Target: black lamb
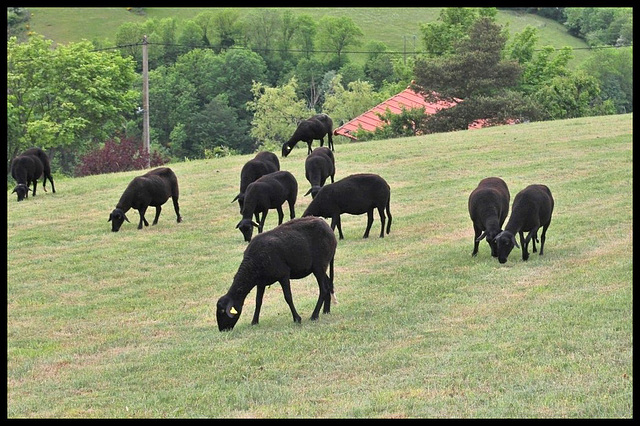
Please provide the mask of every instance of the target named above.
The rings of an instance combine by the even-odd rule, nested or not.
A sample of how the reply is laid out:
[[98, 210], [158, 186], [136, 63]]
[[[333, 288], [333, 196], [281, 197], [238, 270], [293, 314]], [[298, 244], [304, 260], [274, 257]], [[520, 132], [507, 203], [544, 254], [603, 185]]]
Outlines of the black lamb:
[[[285, 300], [289, 306], [295, 322], [300, 323], [301, 319], [293, 303], [290, 285], [290, 280], [303, 278], [311, 274], [315, 275], [319, 288], [319, 296], [310, 320], [318, 320], [320, 308], [324, 305], [323, 313], [330, 313], [331, 298], [335, 302], [333, 281], [334, 277], [334, 260], [337, 243], [334, 233], [323, 219], [312, 217], [291, 220], [271, 230], [256, 236], [249, 244], [244, 253], [242, 261], [227, 293], [218, 300], [216, 312], [218, 326], [220, 331], [231, 331], [241, 315], [245, 297], [256, 286], [256, 299], [254, 315], [251, 324], [258, 324], [262, 301], [266, 286], [279, 282], [282, 288]], [[326, 273], [328, 265], [330, 270], [329, 277]]]
[[[526, 187], [515, 196], [510, 217], [504, 230], [495, 237], [499, 262], [505, 263], [514, 246], [520, 248], [515, 239], [515, 234], [519, 233], [522, 252], [522, 258], [524, 262], [530, 257], [527, 248], [529, 241], [533, 239], [533, 252], [536, 252], [537, 231], [542, 227], [539, 256], [542, 256], [547, 230], [550, 224], [554, 205], [554, 200], [550, 190], [546, 185], [534, 184]], [[530, 232], [525, 239], [524, 235], [526, 231]]]
[[334, 183], [335, 169], [335, 159], [332, 151], [326, 147], [318, 147], [312, 151], [312, 153], [305, 159], [305, 173], [307, 179], [311, 185], [311, 187], [305, 195], [311, 194], [312, 198], [315, 198], [316, 194], [325, 183], [327, 178], [330, 177], [332, 183]]
[[324, 136], [328, 135], [328, 147], [334, 152], [334, 146], [332, 137], [333, 133], [333, 123], [331, 118], [327, 114], [321, 113], [300, 122], [291, 138], [282, 145], [282, 156], [287, 157], [295, 145], [300, 141], [306, 142], [308, 146], [308, 155], [312, 152], [311, 148], [313, 140], [318, 139], [320, 140], [320, 146], [323, 146], [324, 142]]
[[[258, 228], [258, 233], [262, 233], [266, 217], [269, 209], [276, 209], [279, 217], [278, 225], [282, 224], [284, 216], [282, 206], [286, 200], [289, 206], [291, 219], [295, 218], [295, 205], [298, 189], [298, 185], [294, 176], [289, 171], [277, 171], [263, 176], [247, 186], [242, 212], [242, 218], [236, 226], [242, 233], [246, 242], [251, 241], [254, 226]], [[252, 216], [258, 216], [259, 212], [263, 214], [257, 223], [252, 221]]]
[[125, 213], [132, 208], [139, 211], [140, 218], [138, 229], [142, 229], [142, 225], [150, 226], [145, 218], [145, 213], [148, 207], [152, 206], [156, 208], [156, 212], [154, 220], [152, 224], [156, 226], [161, 211], [161, 207], [171, 196], [178, 223], [182, 222], [182, 217], [180, 216], [178, 200], [179, 196], [179, 190], [177, 177], [171, 169], [166, 167], [161, 167], [148, 172], [141, 176], [135, 177], [129, 184], [122, 195], [116, 207], [111, 213], [108, 220], [112, 222], [112, 231], [117, 232], [124, 221], [130, 222]]
[[25, 151], [20, 155], [34, 155], [39, 158], [43, 166], [43, 190], [47, 193], [46, 187], [46, 183], [47, 179], [50, 181], [53, 193], [56, 193], [55, 188], [51, 172], [50, 164], [50, 160], [47, 154], [40, 148], [34, 147]]
[[323, 186], [304, 212], [303, 216], [318, 216], [331, 219], [331, 229], [338, 228], [340, 240], [344, 238], [341, 228], [340, 214], [345, 213], [356, 215], [367, 213], [367, 226], [363, 238], [368, 238], [373, 221], [373, 212], [376, 207], [380, 215], [381, 225], [380, 238], [384, 237], [385, 216], [384, 211], [386, 209], [388, 220], [386, 231], [389, 235], [392, 219], [390, 208], [390, 187], [384, 179], [376, 174], [363, 173], [348, 176], [334, 183]]
[[502, 226], [508, 214], [510, 199], [510, 194], [506, 183], [500, 177], [488, 177], [481, 180], [476, 188], [471, 192], [468, 202], [468, 208], [471, 219], [473, 223], [474, 233], [474, 245], [472, 256], [477, 256], [479, 243], [484, 237], [490, 246], [492, 256], [497, 258], [497, 247], [494, 239], [502, 230]]
[[[240, 211], [241, 213], [244, 202], [245, 193], [248, 185], [264, 175], [280, 170], [280, 164], [277, 155], [268, 151], [262, 151], [257, 153], [254, 158], [246, 162], [241, 171], [240, 178], [240, 189], [238, 194], [231, 202], [238, 200]], [[258, 219], [257, 212], [256, 214], [256, 222]]]
[[41, 161], [37, 156], [28, 154], [26, 155], [20, 155], [14, 158], [11, 163], [11, 175], [17, 184], [12, 193], [17, 193], [17, 201], [21, 201], [26, 198], [28, 198], [30, 184], [33, 183], [33, 196], [37, 195], [36, 194], [37, 181], [43, 173], [43, 165]]

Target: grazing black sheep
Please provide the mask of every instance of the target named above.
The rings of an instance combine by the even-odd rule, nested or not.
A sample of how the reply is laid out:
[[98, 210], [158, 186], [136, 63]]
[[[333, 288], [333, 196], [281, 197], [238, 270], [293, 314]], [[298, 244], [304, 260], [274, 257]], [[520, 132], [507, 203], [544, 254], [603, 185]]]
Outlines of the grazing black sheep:
[[[282, 224], [284, 216], [282, 206], [286, 200], [289, 205], [291, 219], [295, 218], [295, 205], [298, 189], [298, 185], [294, 176], [289, 171], [277, 171], [263, 176], [247, 186], [242, 212], [242, 218], [236, 226], [242, 233], [245, 241], [250, 242], [254, 227], [258, 227], [258, 233], [262, 233], [266, 217], [269, 209], [276, 209], [279, 217], [278, 225]], [[257, 217], [259, 213], [263, 213], [257, 224], [251, 220], [253, 215]]]
[[474, 245], [472, 256], [477, 256], [479, 243], [485, 237], [491, 249], [491, 255], [497, 258], [497, 247], [494, 239], [502, 230], [502, 226], [508, 214], [510, 195], [507, 185], [501, 178], [495, 177], [489, 177], [481, 180], [476, 188], [471, 192], [468, 202], [468, 208], [471, 219], [473, 223], [474, 233]]
[[381, 225], [380, 238], [384, 237], [385, 216], [384, 211], [386, 207], [388, 220], [386, 233], [389, 234], [392, 220], [390, 209], [390, 187], [384, 179], [376, 174], [363, 173], [348, 176], [334, 183], [323, 186], [304, 212], [303, 216], [318, 216], [331, 219], [331, 227], [334, 231], [337, 225], [340, 240], [344, 238], [341, 228], [340, 214], [344, 213], [359, 215], [366, 212], [368, 217], [367, 226], [363, 238], [368, 238], [373, 221], [373, 212], [376, 207], [380, 215]]
[[11, 175], [17, 184], [12, 193], [17, 193], [17, 201], [21, 201], [28, 197], [30, 183], [33, 183], [33, 196], [37, 195], [36, 194], [37, 181], [43, 173], [43, 165], [41, 161], [37, 156], [28, 154], [26, 155], [20, 155], [14, 158], [11, 163]]
[[[522, 258], [525, 262], [529, 256], [527, 248], [529, 241], [533, 239], [533, 252], [536, 252], [535, 243], [537, 239], [537, 231], [542, 227], [539, 256], [542, 256], [547, 230], [550, 224], [554, 205], [554, 200], [550, 190], [546, 185], [534, 184], [526, 187], [515, 196], [510, 217], [504, 230], [495, 237], [499, 262], [505, 263], [514, 246], [519, 248], [514, 235], [519, 233], [522, 250]], [[526, 231], [530, 232], [525, 239], [524, 235]]]
[[[251, 325], [258, 324], [260, 311], [265, 288], [278, 281], [281, 285], [285, 300], [289, 306], [295, 322], [300, 323], [301, 319], [293, 303], [290, 285], [290, 280], [303, 278], [311, 274], [315, 275], [319, 288], [319, 296], [310, 320], [318, 320], [320, 308], [324, 305], [323, 313], [330, 313], [331, 298], [335, 302], [333, 281], [334, 277], [334, 260], [337, 243], [334, 233], [323, 219], [312, 217], [291, 220], [271, 230], [256, 236], [249, 244], [244, 253], [242, 261], [227, 293], [218, 300], [216, 312], [218, 326], [220, 331], [228, 331], [233, 329], [241, 314], [245, 298], [253, 288], [257, 287], [255, 309]], [[329, 265], [330, 276], [325, 273]]]
[[[252, 159], [246, 162], [241, 171], [240, 180], [240, 187], [239, 194], [231, 201], [233, 202], [237, 200], [239, 204], [240, 212], [242, 212], [242, 208], [244, 203], [244, 199], [247, 186], [262, 176], [280, 170], [280, 164], [277, 155], [268, 151], [261, 151]], [[256, 221], [258, 220], [257, 211], [256, 213]]]
[[327, 178], [330, 177], [332, 183], [334, 182], [335, 170], [335, 159], [332, 151], [326, 147], [318, 147], [312, 151], [312, 153], [305, 159], [305, 173], [307, 179], [311, 185], [311, 187], [305, 196], [311, 193], [313, 199], [316, 195], [316, 194], [325, 183]]
[[34, 155], [39, 158], [43, 166], [43, 190], [47, 193], [46, 187], [46, 183], [47, 179], [50, 181], [53, 193], [56, 193], [55, 188], [53, 180], [51, 173], [50, 162], [49, 158], [45, 152], [41, 149], [36, 147], [35, 148], [31, 148], [23, 152], [21, 155]]
[[161, 167], [150, 171], [144, 175], [135, 177], [129, 184], [122, 195], [116, 207], [111, 213], [108, 220], [112, 222], [112, 231], [117, 232], [124, 221], [130, 222], [125, 213], [132, 208], [138, 210], [140, 218], [138, 229], [142, 229], [142, 225], [150, 226], [145, 218], [145, 213], [148, 207], [152, 206], [156, 208], [156, 212], [154, 220], [152, 224], [156, 226], [161, 211], [161, 207], [171, 196], [178, 223], [182, 222], [182, 217], [180, 216], [178, 200], [179, 196], [179, 190], [177, 177], [171, 169], [166, 167]]
[[331, 118], [326, 114], [317, 114], [299, 123], [297, 128], [291, 138], [282, 145], [282, 156], [287, 157], [295, 145], [300, 141], [306, 142], [308, 146], [308, 155], [312, 152], [311, 148], [313, 140], [318, 139], [320, 140], [320, 145], [323, 146], [324, 142], [324, 136], [328, 134], [328, 147], [334, 152], [334, 146], [332, 138], [333, 132], [333, 123]]

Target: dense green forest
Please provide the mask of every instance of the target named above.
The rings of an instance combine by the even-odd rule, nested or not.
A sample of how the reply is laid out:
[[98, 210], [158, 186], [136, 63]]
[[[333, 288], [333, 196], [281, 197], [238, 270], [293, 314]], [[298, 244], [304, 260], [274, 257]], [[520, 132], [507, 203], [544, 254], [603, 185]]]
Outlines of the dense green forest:
[[[8, 66], [7, 163], [24, 149], [37, 145], [49, 151], [55, 172], [80, 176], [83, 165], [95, 158], [105, 158], [104, 149], [111, 143], [142, 144], [142, 115], [138, 113], [142, 99], [143, 37], [147, 37], [149, 80], [151, 147], [155, 159], [162, 162], [250, 153], [260, 149], [275, 150], [292, 135], [298, 121], [320, 111], [330, 114], [336, 126], [353, 118], [411, 84], [425, 93], [435, 92], [444, 99], [456, 99], [457, 106], [428, 117], [418, 110], [384, 118], [388, 124], [374, 133], [357, 135], [361, 140], [457, 130], [480, 118], [496, 125], [512, 120], [533, 121], [633, 112], [632, 83], [632, 8], [426, 8], [431, 20], [413, 23], [419, 33], [409, 40], [412, 55], [406, 55], [406, 36], [402, 47], [372, 37], [379, 22], [356, 21], [355, 14], [332, 14], [323, 9], [245, 8], [205, 8], [194, 10], [179, 9], [181, 18], [159, 15], [156, 8], [111, 8], [136, 19], [120, 23], [110, 38], [64, 42], [47, 38], [30, 27], [36, 19], [28, 8], [8, 8]], [[546, 23], [565, 26], [566, 34], [592, 48], [580, 63], [572, 63], [579, 48], [547, 44]], [[545, 26], [523, 25], [504, 18], [533, 16]], [[73, 23], [61, 22], [56, 26], [73, 28]], [[37, 9], [38, 20], [47, 10]], [[82, 9], [68, 9], [69, 15]]]

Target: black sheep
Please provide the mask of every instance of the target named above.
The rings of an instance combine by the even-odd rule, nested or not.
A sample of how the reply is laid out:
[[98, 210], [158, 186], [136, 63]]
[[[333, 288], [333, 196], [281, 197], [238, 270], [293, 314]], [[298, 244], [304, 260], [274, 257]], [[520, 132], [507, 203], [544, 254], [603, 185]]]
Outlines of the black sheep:
[[152, 206], [156, 208], [156, 212], [154, 220], [152, 224], [156, 226], [161, 211], [161, 207], [171, 196], [178, 223], [182, 222], [182, 217], [180, 216], [178, 200], [179, 196], [179, 190], [177, 177], [171, 169], [166, 167], [162, 167], [150, 171], [142, 176], [135, 177], [129, 184], [122, 195], [116, 207], [111, 213], [108, 220], [112, 222], [112, 231], [117, 232], [124, 221], [130, 222], [125, 213], [132, 208], [138, 210], [140, 218], [138, 229], [142, 229], [142, 225], [150, 226], [145, 218], [145, 213], [148, 207]]
[[468, 208], [471, 219], [473, 223], [474, 233], [474, 245], [472, 256], [477, 256], [479, 243], [485, 237], [491, 249], [491, 255], [497, 258], [497, 247], [494, 239], [502, 230], [502, 226], [508, 214], [510, 195], [507, 185], [501, 178], [495, 177], [489, 177], [481, 180], [476, 188], [471, 192], [468, 202]]
[[312, 152], [311, 148], [313, 140], [318, 139], [320, 140], [320, 145], [323, 146], [324, 142], [324, 136], [328, 134], [328, 146], [333, 152], [334, 148], [332, 137], [333, 133], [333, 123], [331, 118], [326, 114], [318, 114], [300, 122], [291, 138], [282, 145], [282, 156], [287, 157], [295, 145], [300, 141], [306, 142], [308, 146], [308, 155]]
[[[294, 176], [289, 171], [277, 171], [263, 176], [247, 186], [242, 212], [242, 218], [236, 226], [242, 233], [246, 242], [251, 241], [254, 226], [258, 228], [258, 233], [262, 233], [266, 217], [269, 209], [276, 209], [278, 213], [279, 219], [278, 224], [282, 224], [284, 216], [282, 206], [286, 200], [289, 205], [291, 219], [295, 218], [295, 205], [298, 189], [298, 185]], [[252, 221], [252, 216], [258, 216], [259, 213], [263, 213], [257, 224]]]
[[[533, 252], [536, 252], [537, 231], [542, 227], [539, 256], [543, 255], [543, 250], [546, 237], [546, 232], [550, 224], [554, 205], [554, 200], [550, 190], [546, 185], [534, 184], [526, 187], [515, 196], [510, 217], [504, 230], [495, 237], [499, 262], [505, 263], [514, 246], [520, 248], [515, 239], [515, 234], [519, 233], [522, 250], [522, 258], [525, 262], [529, 256], [527, 248], [529, 241], [533, 239]], [[525, 239], [524, 235], [526, 231], [530, 232]]]
[[[318, 320], [320, 308], [324, 305], [323, 313], [330, 313], [331, 298], [335, 302], [333, 285], [334, 275], [334, 259], [337, 243], [334, 233], [323, 219], [312, 217], [291, 220], [271, 230], [256, 236], [249, 244], [244, 253], [242, 261], [227, 293], [218, 300], [216, 312], [218, 326], [220, 331], [228, 331], [233, 329], [241, 314], [245, 298], [253, 288], [257, 287], [255, 309], [251, 325], [258, 324], [260, 311], [265, 288], [278, 281], [281, 285], [285, 300], [289, 306], [295, 322], [300, 323], [301, 319], [293, 303], [290, 285], [290, 280], [303, 278], [311, 274], [315, 275], [319, 288], [319, 296], [310, 320]], [[329, 265], [330, 276], [325, 273]]]
[[[262, 176], [280, 170], [280, 164], [277, 155], [268, 151], [261, 151], [252, 159], [246, 162], [241, 170], [240, 179], [240, 189], [238, 195], [231, 201], [233, 202], [237, 200], [241, 213], [243, 208], [245, 194], [247, 186]], [[257, 213], [256, 215], [256, 220], [258, 220]]]
[[305, 195], [311, 194], [314, 199], [316, 194], [325, 183], [327, 178], [330, 177], [332, 183], [334, 182], [335, 170], [335, 159], [332, 151], [326, 147], [318, 147], [312, 151], [312, 153], [305, 159], [305, 174], [307, 179], [311, 185], [311, 187]]
[[36, 147], [35, 148], [31, 148], [23, 152], [21, 155], [34, 155], [39, 158], [43, 166], [43, 190], [47, 193], [46, 187], [46, 183], [47, 179], [50, 181], [53, 193], [56, 193], [55, 188], [53, 180], [51, 173], [50, 162], [49, 158], [45, 152], [41, 149]]
[[36, 194], [37, 181], [43, 173], [43, 165], [40, 159], [34, 155], [19, 155], [12, 160], [11, 165], [11, 175], [17, 184], [12, 193], [17, 193], [17, 201], [21, 201], [28, 197], [30, 183], [33, 183], [33, 196], [37, 195]]
[[334, 183], [323, 186], [304, 212], [303, 216], [318, 216], [331, 219], [331, 229], [338, 228], [340, 240], [344, 238], [341, 228], [340, 214], [345, 213], [356, 215], [367, 213], [367, 226], [363, 238], [368, 238], [373, 221], [373, 211], [377, 208], [380, 216], [381, 224], [380, 238], [384, 237], [385, 216], [384, 211], [386, 207], [388, 220], [386, 233], [389, 234], [392, 220], [390, 209], [390, 188], [388, 184], [383, 178], [375, 174], [363, 173], [348, 176]]

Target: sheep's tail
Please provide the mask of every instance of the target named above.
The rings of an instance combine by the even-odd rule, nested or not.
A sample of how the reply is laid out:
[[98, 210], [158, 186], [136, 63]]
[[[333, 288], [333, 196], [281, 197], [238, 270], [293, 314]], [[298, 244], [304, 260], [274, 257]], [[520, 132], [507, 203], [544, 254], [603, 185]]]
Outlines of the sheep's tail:
[[387, 201], [386, 210], [387, 215], [388, 219], [386, 233], [389, 234], [390, 232], [391, 225], [392, 221], [392, 216], [390, 212], [390, 194], [389, 197]]
[[329, 277], [329, 282], [328, 289], [330, 293], [332, 302], [335, 304], [339, 303], [338, 302], [334, 291], [334, 282], [333, 284], [334, 276], [334, 260], [335, 254], [331, 259], [329, 267], [330, 272]]

